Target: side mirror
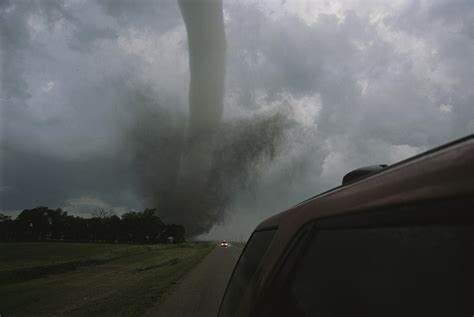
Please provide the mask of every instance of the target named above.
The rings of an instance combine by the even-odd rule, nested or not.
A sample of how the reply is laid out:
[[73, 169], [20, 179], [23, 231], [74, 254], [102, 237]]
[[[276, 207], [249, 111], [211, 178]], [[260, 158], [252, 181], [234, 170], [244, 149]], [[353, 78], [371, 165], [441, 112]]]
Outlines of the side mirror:
[[343, 185], [350, 182], [367, 177], [367, 176], [380, 171], [387, 167], [389, 165], [383, 164], [379, 164], [381, 165], [376, 165], [364, 167], [353, 170], [345, 175], [344, 176], [342, 182]]

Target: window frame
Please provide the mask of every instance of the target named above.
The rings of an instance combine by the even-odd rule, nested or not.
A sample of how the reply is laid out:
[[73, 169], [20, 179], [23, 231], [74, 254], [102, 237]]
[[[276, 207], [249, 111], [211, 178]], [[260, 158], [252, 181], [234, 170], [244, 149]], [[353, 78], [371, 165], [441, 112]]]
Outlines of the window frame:
[[[226, 316], [223, 311], [224, 303], [228, 294], [229, 288], [238, 268], [241, 263], [243, 257], [249, 246], [251, 241], [255, 238], [256, 234], [263, 232], [270, 231], [274, 232], [272, 237], [266, 248], [264, 253], [261, 257], [249, 281], [249, 285], [246, 293], [252, 292], [252, 285], [254, 288], [255, 279], [260, 269], [261, 265], [264, 260], [266, 255], [271, 247], [273, 240], [274, 240], [278, 230], [278, 226], [272, 226], [261, 229], [253, 231], [251, 235], [241, 253], [238, 260], [235, 265], [226, 287], [226, 288], [221, 300], [218, 313], [218, 317], [221, 316]], [[244, 294], [241, 299], [240, 304], [237, 306], [242, 306], [243, 304], [250, 305], [252, 304], [247, 302], [250, 300], [248, 294]]]

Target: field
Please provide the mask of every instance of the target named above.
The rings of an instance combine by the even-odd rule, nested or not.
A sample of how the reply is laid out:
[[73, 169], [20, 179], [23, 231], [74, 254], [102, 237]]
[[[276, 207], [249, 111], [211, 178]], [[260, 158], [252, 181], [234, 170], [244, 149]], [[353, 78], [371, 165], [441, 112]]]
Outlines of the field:
[[131, 245], [109, 244], [63, 243], [0, 243], [0, 316], [20, 316], [56, 315], [79, 316], [89, 315], [138, 316], [157, 303], [164, 296], [165, 292], [208, 254], [212, 249], [212, 245]]

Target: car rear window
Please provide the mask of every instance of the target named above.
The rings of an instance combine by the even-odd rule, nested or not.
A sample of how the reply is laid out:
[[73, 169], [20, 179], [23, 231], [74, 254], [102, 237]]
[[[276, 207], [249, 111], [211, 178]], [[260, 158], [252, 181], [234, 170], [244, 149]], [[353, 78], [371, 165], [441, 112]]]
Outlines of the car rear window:
[[298, 259], [281, 294], [280, 304], [276, 304], [272, 315], [311, 316], [471, 316], [474, 312], [474, 229], [472, 225], [417, 225], [417, 226], [372, 228], [328, 229], [319, 230], [311, 237], [306, 249]]
[[238, 309], [244, 295], [247, 291], [251, 280], [254, 275], [261, 260], [272, 240], [276, 230], [266, 230], [264, 231], [258, 231], [253, 233], [242, 255], [241, 256], [230, 281], [228, 287], [225, 297], [222, 304], [222, 308], [219, 315], [222, 316], [233, 316]]

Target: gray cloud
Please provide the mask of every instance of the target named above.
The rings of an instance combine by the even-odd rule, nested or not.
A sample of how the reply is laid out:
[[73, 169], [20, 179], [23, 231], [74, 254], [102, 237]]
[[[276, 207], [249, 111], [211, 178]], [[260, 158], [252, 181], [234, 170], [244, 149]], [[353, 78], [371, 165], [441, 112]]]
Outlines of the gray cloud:
[[[339, 183], [342, 176], [347, 170], [363, 165], [387, 162], [390, 163], [474, 131], [474, 92], [472, 90], [474, 71], [474, 12], [471, 1], [429, 1], [429, 2], [396, 1], [393, 5], [361, 0], [338, 2], [329, 8], [322, 2], [224, 1], [224, 18], [227, 38], [226, 93], [223, 120], [231, 126], [247, 124], [251, 118], [265, 118], [281, 112], [292, 124], [279, 139], [278, 148], [271, 160], [262, 160], [257, 166], [258, 175], [246, 185], [233, 189], [225, 216], [211, 229], [210, 237], [225, 237], [226, 233], [237, 239], [243, 231], [246, 235], [259, 220]], [[0, 210], [16, 210], [45, 204], [52, 207], [87, 201], [88, 204], [97, 201], [118, 208], [143, 208], [150, 193], [143, 189], [167, 178], [154, 177], [156, 171], [149, 171], [135, 159], [142, 146], [148, 146], [142, 134], [153, 136], [155, 146], [166, 139], [166, 125], [186, 117], [189, 76], [186, 31], [176, 1], [4, 1], [0, 5], [1, 59]], [[167, 163], [173, 147], [158, 146]], [[146, 144], [129, 141], [135, 135]], [[162, 127], [154, 123], [170, 118]], [[149, 172], [150, 178], [137, 176]]]

